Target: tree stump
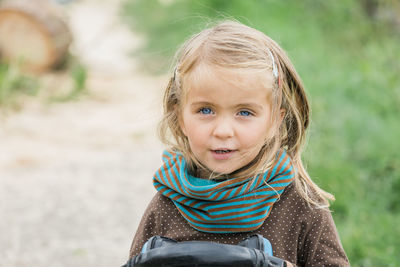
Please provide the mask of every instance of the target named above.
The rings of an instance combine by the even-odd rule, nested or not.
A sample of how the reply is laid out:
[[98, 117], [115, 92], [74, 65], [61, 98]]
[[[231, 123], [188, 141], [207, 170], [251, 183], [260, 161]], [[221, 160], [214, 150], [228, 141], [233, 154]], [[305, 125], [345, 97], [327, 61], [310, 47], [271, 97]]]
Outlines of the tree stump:
[[0, 6], [0, 54], [2, 59], [8, 62], [17, 62], [22, 68], [37, 72], [48, 70], [63, 61], [68, 51], [69, 46], [72, 40], [71, 34], [59, 10], [49, 3], [49, 1], [35, 0], [12, 0], [3, 2]]

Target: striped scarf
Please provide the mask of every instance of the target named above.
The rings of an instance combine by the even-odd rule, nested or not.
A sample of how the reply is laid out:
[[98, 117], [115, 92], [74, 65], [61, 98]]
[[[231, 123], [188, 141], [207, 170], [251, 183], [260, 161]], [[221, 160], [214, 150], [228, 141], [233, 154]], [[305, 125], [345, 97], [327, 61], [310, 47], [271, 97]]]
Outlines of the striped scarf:
[[294, 170], [290, 158], [284, 150], [278, 151], [276, 164], [264, 173], [258, 175], [254, 178], [244, 179], [232, 179], [221, 181], [197, 178], [189, 174], [186, 169], [186, 162], [181, 153], [164, 151], [163, 156], [164, 165], [156, 172], [153, 178], [153, 184], [158, 191], [165, 196], [171, 199], [179, 211], [192, 227], [202, 232], [219, 233], [247, 232], [258, 229], [269, 215], [273, 204], [278, 200], [279, 196], [284, 190], [294, 179]]

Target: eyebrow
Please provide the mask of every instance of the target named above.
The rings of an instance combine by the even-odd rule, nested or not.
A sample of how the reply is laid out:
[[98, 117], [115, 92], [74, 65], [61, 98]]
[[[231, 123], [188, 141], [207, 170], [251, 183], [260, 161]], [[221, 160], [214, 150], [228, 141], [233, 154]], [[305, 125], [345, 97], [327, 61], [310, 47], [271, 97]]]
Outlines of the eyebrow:
[[250, 102], [248, 103], [242, 103], [235, 106], [239, 108], [241, 107], [245, 108], [246, 107], [250, 107], [258, 109], [262, 110], [261, 109], [263, 108], [262, 105], [258, 104], [259, 103]]
[[[241, 103], [234, 106], [234, 108], [246, 108], [250, 107], [253, 108], [262, 110], [260, 109], [264, 108], [260, 104], [252, 102], [247, 102], [249, 103]], [[216, 105], [210, 102], [204, 101], [197, 101], [199, 102], [194, 102], [189, 106], [201, 106], [205, 105], [206, 106], [216, 106]]]

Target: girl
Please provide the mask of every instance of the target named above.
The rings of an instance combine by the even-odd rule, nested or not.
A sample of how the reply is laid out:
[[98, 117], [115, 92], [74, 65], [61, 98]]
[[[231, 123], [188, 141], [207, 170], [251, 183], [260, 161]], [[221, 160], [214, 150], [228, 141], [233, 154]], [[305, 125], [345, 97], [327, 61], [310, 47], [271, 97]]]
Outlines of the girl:
[[154, 174], [153, 183], [158, 192], [149, 205], [142, 219], [133, 241], [130, 256], [138, 254], [143, 244], [154, 235], [165, 236], [179, 241], [198, 240], [211, 241], [228, 244], [236, 244], [251, 234], [261, 234], [272, 243], [274, 256], [281, 258], [295, 265], [304, 266], [349, 266], [348, 260], [339, 239], [337, 231], [328, 208], [333, 196], [319, 188], [310, 178], [301, 161], [301, 153], [309, 120], [309, 105], [303, 85], [291, 62], [279, 45], [263, 33], [239, 23], [228, 21], [202, 31], [187, 41], [177, 54], [177, 63], [164, 95], [164, 116], [160, 125], [160, 136], [169, 149], [163, 153], [164, 165]]

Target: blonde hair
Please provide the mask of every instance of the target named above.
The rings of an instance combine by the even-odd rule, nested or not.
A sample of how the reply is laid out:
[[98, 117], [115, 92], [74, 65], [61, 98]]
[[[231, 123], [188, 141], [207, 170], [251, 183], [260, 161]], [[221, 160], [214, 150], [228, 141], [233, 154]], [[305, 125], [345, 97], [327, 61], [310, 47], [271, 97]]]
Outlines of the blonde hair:
[[[295, 188], [307, 202], [321, 208], [329, 208], [329, 200], [334, 200], [333, 196], [319, 188], [312, 180], [305, 169], [301, 159], [301, 155], [305, 140], [305, 134], [309, 124], [310, 108], [303, 84], [293, 65], [286, 54], [276, 42], [261, 32], [238, 22], [230, 21], [223, 21], [210, 28], [206, 29], [195, 35], [185, 42], [176, 55], [176, 62], [173, 75], [170, 79], [164, 95], [164, 115], [159, 127], [160, 140], [173, 150], [182, 152], [191, 168], [205, 168], [192, 154], [189, 143], [180, 126], [180, 113], [185, 92], [185, 88], [189, 87], [185, 78], [201, 63], [224, 68], [243, 70], [252, 70], [270, 75], [275, 67], [278, 72], [277, 77], [273, 76], [275, 83], [271, 93], [272, 107], [272, 121], [278, 125], [272, 138], [267, 141], [249, 168], [235, 172], [235, 177], [249, 177], [265, 171], [273, 165], [278, 151], [285, 148], [292, 159], [296, 171]], [[281, 109], [285, 111], [283, 119], [281, 121], [280, 114]]]

